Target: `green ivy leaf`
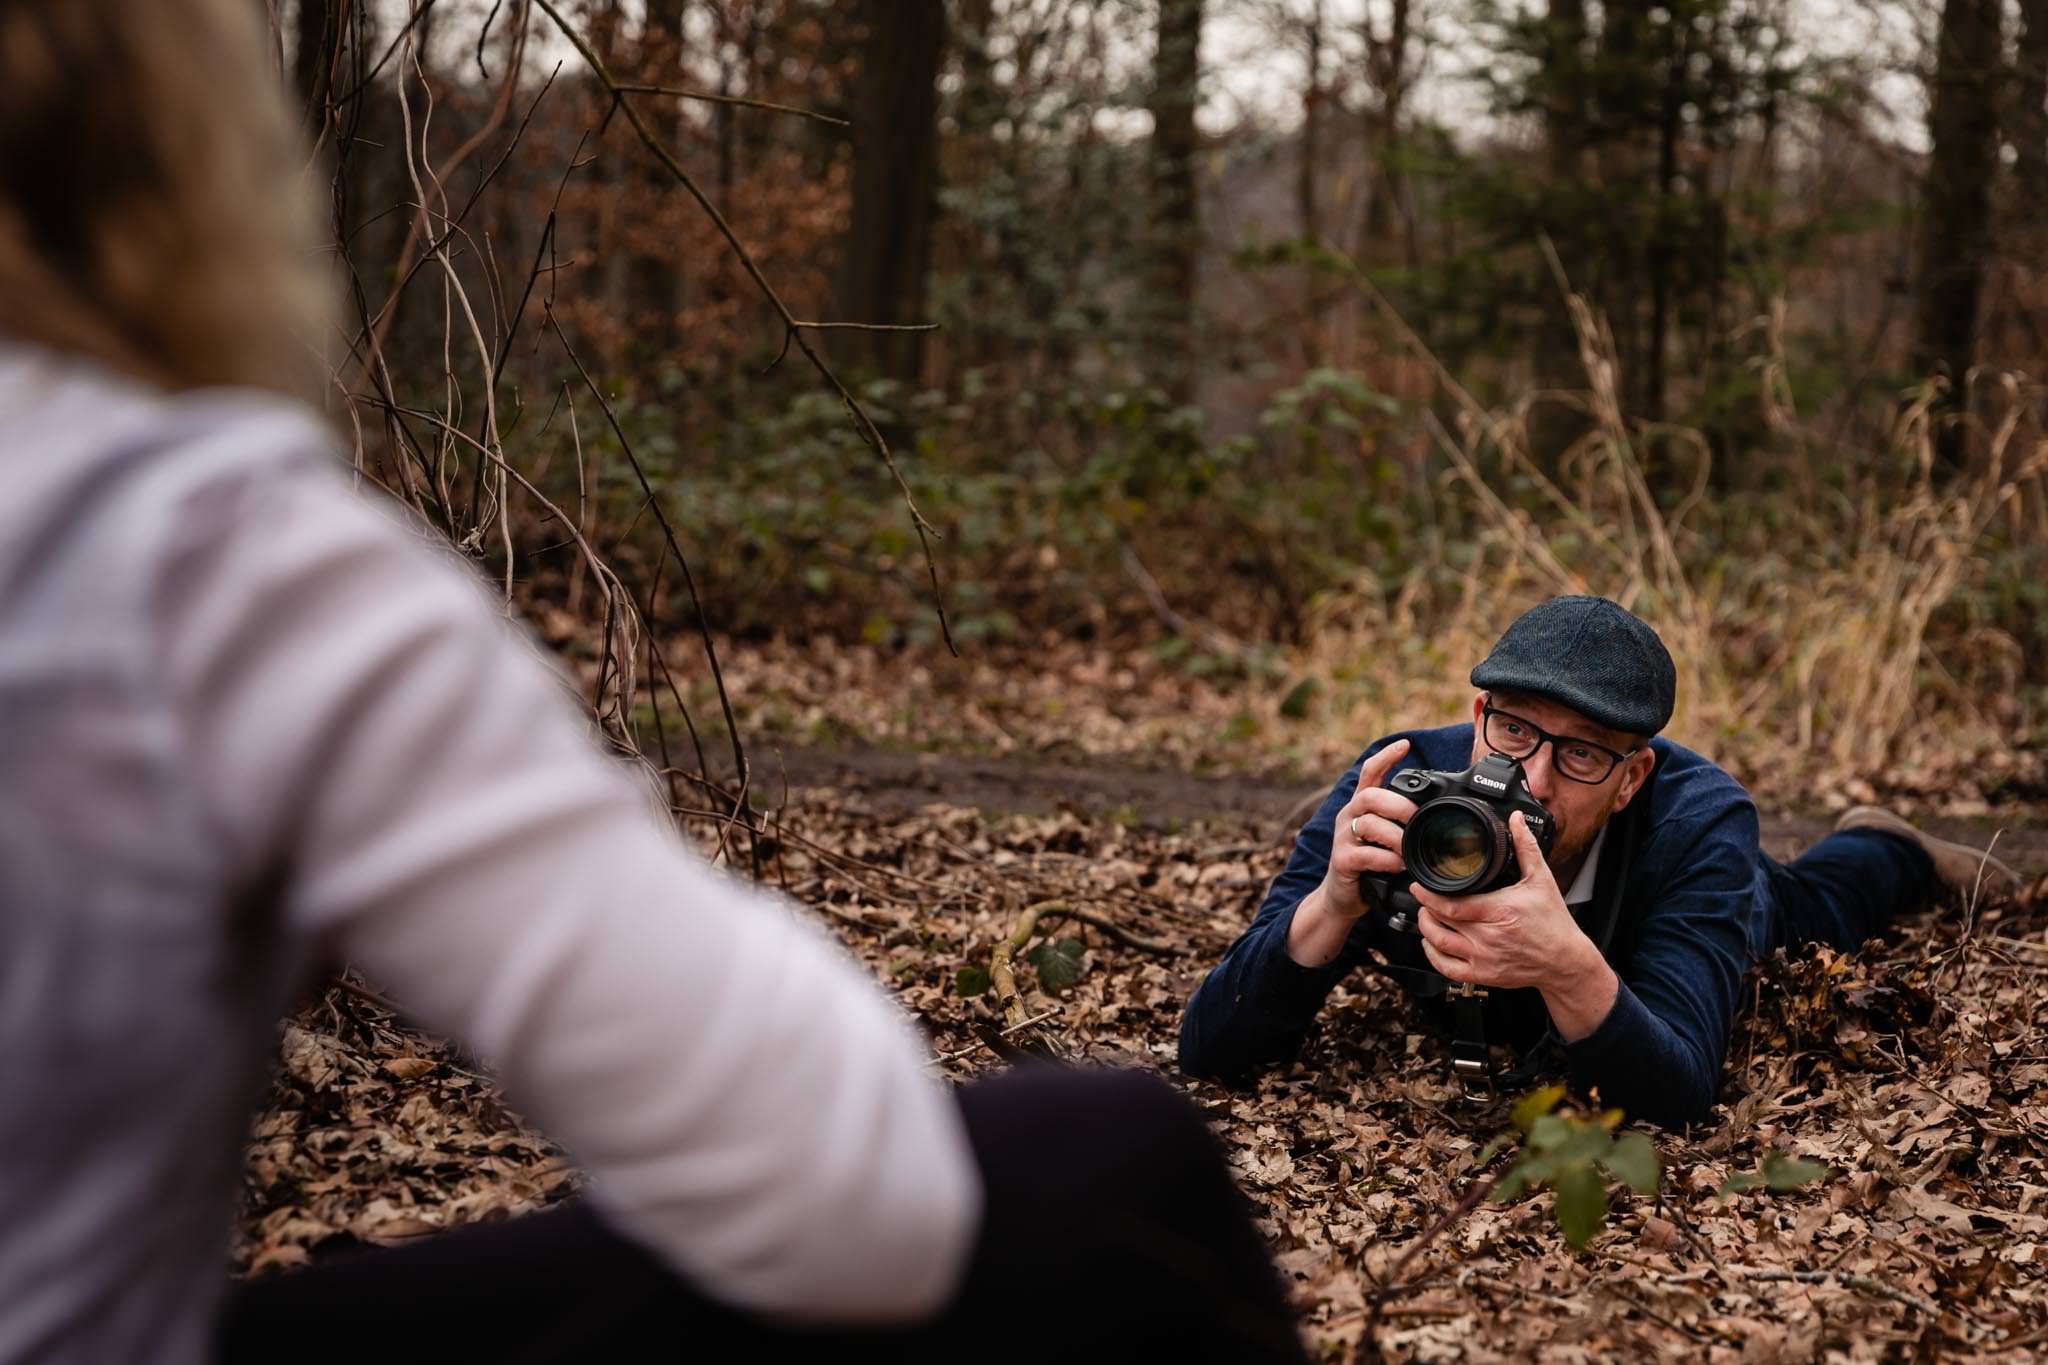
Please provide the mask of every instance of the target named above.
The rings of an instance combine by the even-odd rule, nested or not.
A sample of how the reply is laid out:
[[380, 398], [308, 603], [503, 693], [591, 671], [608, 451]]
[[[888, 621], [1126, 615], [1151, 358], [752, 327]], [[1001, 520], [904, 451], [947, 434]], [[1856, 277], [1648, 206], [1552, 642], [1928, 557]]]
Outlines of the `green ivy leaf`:
[[1074, 984], [1081, 975], [1081, 957], [1087, 948], [1084, 942], [1074, 938], [1063, 938], [1054, 942], [1042, 943], [1028, 952], [1026, 960], [1037, 969], [1042, 986], [1049, 992], [1057, 993]]
[[1595, 1168], [1589, 1163], [1571, 1167], [1559, 1173], [1554, 1183], [1556, 1214], [1560, 1227], [1573, 1251], [1582, 1250], [1604, 1223], [1608, 1205], [1604, 1182]]
[[1660, 1163], [1654, 1147], [1644, 1133], [1625, 1133], [1615, 1140], [1610, 1151], [1604, 1160], [1608, 1169], [1638, 1194], [1653, 1195], [1659, 1186]]
[[955, 977], [956, 994], [962, 998], [974, 998], [987, 992], [993, 986], [990, 974], [986, 967], [968, 966], [959, 969]]

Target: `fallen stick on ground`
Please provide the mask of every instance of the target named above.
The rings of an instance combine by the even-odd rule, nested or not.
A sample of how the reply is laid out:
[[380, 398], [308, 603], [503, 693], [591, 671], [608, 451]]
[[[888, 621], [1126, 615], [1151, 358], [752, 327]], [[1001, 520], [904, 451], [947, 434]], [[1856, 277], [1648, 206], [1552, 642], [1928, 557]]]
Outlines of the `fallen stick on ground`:
[[[1039, 924], [1055, 919], [1071, 919], [1097, 928], [1113, 941], [1130, 948], [1163, 956], [1180, 956], [1189, 952], [1185, 946], [1137, 935], [1095, 912], [1076, 907], [1061, 901], [1046, 901], [1029, 908], [1024, 914], [1037, 916], [1035, 922]], [[1020, 940], [1016, 946], [1024, 946]]]
[[1120, 945], [1165, 956], [1178, 956], [1188, 951], [1185, 947], [1136, 935], [1101, 916], [1063, 901], [1045, 901], [1025, 908], [1009, 936], [997, 943], [990, 956], [990, 981], [1007, 1026], [1005, 1033], [1024, 1027], [1024, 1004], [1014, 975], [1014, 954], [1026, 946], [1041, 924], [1056, 919], [1071, 919], [1093, 926]]
[[[1040, 1023], [1052, 1018], [1061, 1011], [1056, 1004], [1055, 1007], [1024, 1020], [1020, 1024], [1007, 1027], [999, 1031], [996, 1036], [1001, 1037], [1010, 1036], [1024, 1028]], [[969, 1045], [938, 1055], [934, 1060], [941, 1063], [956, 1060], [990, 1044], [984, 1039], [978, 1039]]]
[[1903, 1304], [1930, 1315], [1939, 1315], [1943, 1309], [1934, 1301], [1888, 1284], [1871, 1276], [1842, 1270], [1830, 1271], [1796, 1271], [1737, 1266], [1730, 1269], [1750, 1280], [1769, 1282], [1793, 1282], [1811, 1284], [1831, 1283], [1865, 1292]]

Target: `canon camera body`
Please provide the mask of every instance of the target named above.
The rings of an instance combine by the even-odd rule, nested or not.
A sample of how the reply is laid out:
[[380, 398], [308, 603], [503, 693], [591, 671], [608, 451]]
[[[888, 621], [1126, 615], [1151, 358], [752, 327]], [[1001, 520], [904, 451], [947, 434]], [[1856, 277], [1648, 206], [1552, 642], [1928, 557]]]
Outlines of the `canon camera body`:
[[1386, 916], [1389, 929], [1417, 934], [1415, 916], [1419, 907], [1407, 888], [1410, 879], [1448, 898], [1483, 894], [1518, 881], [1521, 874], [1508, 821], [1512, 813], [1521, 811], [1539, 848], [1547, 856], [1554, 839], [1554, 825], [1544, 806], [1530, 794], [1518, 760], [1492, 752], [1463, 772], [1403, 771], [1390, 780], [1390, 788], [1416, 802], [1417, 809], [1404, 828], [1401, 850], [1407, 874], [1367, 874], [1360, 879], [1361, 896]]

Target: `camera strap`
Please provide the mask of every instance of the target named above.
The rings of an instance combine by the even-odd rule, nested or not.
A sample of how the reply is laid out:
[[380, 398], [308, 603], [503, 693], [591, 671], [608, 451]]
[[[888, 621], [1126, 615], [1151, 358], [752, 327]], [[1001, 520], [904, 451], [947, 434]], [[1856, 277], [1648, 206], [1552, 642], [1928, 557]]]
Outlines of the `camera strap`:
[[1495, 1070], [1487, 1039], [1484, 1014], [1489, 988], [1451, 982], [1444, 991], [1451, 1022], [1450, 1056], [1454, 1073], [1467, 1085], [1490, 1080]]
[[[1553, 1028], [1546, 1028], [1542, 1036], [1508, 1069], [1497, 1068], [1488, 1040], [1485, 1015], [1489, 988], [1454, 983], [1434, 972], [1448, 1013], [1450, 1057], [1454, 1074], [1467, 1085], [1520, 1086], [1541, 1072], [1561, 1066], [1564, 1043]], [[1640, 834], [1640, 817], [1648, 802], [1637, 801], [1615, 819], [1596, 873], [1595, 894], [1579, 924], [1609, 964], [1619, 971], [1633, 948], [1633, 923], [1625, 923], [1626, 888], [1633, 871], [1634, 853]]]

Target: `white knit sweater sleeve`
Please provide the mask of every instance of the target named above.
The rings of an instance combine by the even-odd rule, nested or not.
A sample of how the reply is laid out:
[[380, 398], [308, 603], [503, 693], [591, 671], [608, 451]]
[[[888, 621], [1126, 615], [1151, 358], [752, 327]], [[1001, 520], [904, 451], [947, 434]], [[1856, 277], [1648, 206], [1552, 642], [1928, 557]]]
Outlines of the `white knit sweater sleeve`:
[[978, 1227], [982, 1191], [956, 1110], [931, 1076], [911, 1025], [839, 946], [780, 902], [715, 871], [683, 845], [628, 773], [602, 753], [563, 685], [498, 615], [479, 583], [309, 457], [189, 500], [183, 546], [161, 584], [168, 676], [229, 857], [253, 877], [275, 872], [291, 927], [331, 943], [432, 1027], [467, 1041], [496, 1067], [512, 1099], [592, 1174], [592, 1195], [610, 1219], [704, 1290], [739, 1305], [811, 1320], [901, 1322], [932, 1313], [958, 1285]]

